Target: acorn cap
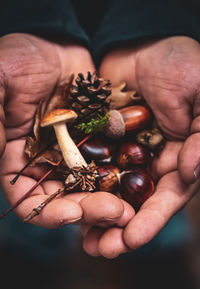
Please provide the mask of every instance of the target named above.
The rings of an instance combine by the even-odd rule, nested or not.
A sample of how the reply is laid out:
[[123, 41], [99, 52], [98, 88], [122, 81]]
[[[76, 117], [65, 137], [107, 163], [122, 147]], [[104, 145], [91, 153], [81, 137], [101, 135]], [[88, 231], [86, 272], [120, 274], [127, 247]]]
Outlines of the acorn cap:
[[45, 127], [53, 125], [57, 123], [64, 122], [72, 121], [73, 120], [77, 118], [77, 115], [73, 110], [69, 109], [56, 109], [44, 116], [44, 117], [41, 121], [40, 127]]
[[109, 120], [107, 125], [105, 126], [104, 131], [107, 136], [111, 138], [116, 139], [123, 137], [125, 134], [125, 124], [122, 116], [118, 110], [111, 110], [109, 113]]

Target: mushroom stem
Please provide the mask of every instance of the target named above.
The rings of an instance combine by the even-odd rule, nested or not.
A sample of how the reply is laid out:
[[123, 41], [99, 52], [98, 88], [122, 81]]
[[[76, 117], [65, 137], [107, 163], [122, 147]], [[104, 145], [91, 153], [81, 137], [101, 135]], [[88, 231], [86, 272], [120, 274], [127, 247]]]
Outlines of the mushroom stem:
[[61, 122], [62, 123], [57, 123], [53, 125], [59, 145], [63, 155], [63, 157], [66, 163], [69, 168], [77, 167], [81, 167], [83, 166], [87, 167], [87, 164], [76, 145], [70, 136], [68, 132], [68, 131], [67, 127], [65, 123]]

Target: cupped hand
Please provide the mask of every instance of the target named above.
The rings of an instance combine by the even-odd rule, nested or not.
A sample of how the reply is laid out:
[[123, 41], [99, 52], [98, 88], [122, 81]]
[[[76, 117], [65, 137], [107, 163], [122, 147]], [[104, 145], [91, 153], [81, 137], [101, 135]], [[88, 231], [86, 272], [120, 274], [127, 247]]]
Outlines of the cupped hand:
[[178, 140], [184, 140], [188, 138], [184, 145], [179, 157], [178, 169], [182, 180], [187, 183], [191, 183], [195, 181], [195, 177], [200, 173], [200, 149], [199, 145], [200, 135], [200, 90], [199, 92], [200, 82], [199, 74], [200, 68], [200, 44], [196, 41], [187, 37], [171, 37], [169, 38], [145, 42], [141, 44], [125, 46], [107, 54], [104, 58], [100, 67], [100, 71], [102, 76], [113, 79], [113, 83], [123, 81], [127, 81], [127, 87], [136, 89], [137, 92], [143, 96], [153, 111], [159, 125], [169, 139]]
[[[45, 173], [50, 168], [42, 165], [27, 168], [15, 184], [11, 186], [10, 182], [15, 175], [22, 169], [27, 162], [24, 153], [25, 138], [32, 130], [36, 108], [41, 99], [46, 99], [51, 95], [55, 88], [56, 84], [73, 73], [76, 74], [80, 72], [85, 74], [89, 71], [93, 72], [95, 69], [90, 55], [86, 48], [73, 43], [56, 43], [27, 34], [11, 34], [0, 38], [0, 147], [0, 151], [3, 155], [0, 161], [0, 177], [1, 187], [10, 205], [14, 205]], [[39, 215], [32, 219], [31, 223], [44, 227], [50, 228], [54, 228], [79, 221], [84, 223], [84, 219], [92, 218], [96, 220], [117, 219], [123, 215], [124, 209], [123, 204], [115, 197], [106, 193], [100, 192], [93, 195], [94, 204], [92, 213], [90, 213], [90, 208], [85, 200], [85, 211], [84, 213], [79, 201], [86, 197], [90, 205], [90, 194], [86, 193], [76, 193], [58, 197], [46, 206]], [[52, 173], [45, 181], [32, 192], [30, 196], [23, 201], [15, 210], [16, 214], [22, 219], [26, 216], [36, 207], [59, 188], [63, 186], [55, 177]], [[102, 199], [107, 200], [107, 206], [102, 210]], [[6, 135], [7, 144], [5, 140]]]
[[173, 37], [164, 39], [151, 41], [142, 43], [125, 45], [107, 53], [103, 59], [99, 69], [101, 76], [111, 80], [114, 85], [124, 81], [127, 83], [127, 89], [135, 89], [139, 94], [143, 96], [153, 112], [159, 125], [169, 140], [166, 145], [159, 158], [154, 161], [152, 170], [159, 180], [156, 185], [155, 194], [145, 202], [137, 214], [132, 217], [127, 226], [123, 228], [114, 227], [107, 229], [100, 229], [97, 227], [87, 228], [83, 230], [84, 238], [84, 242], [83, 246], [88, 253], [95, 256], [102, 255], [108, 258], [112, 258], [131, 249], [136, 249], [148, 242], [163, 228], [173, 215], [186, 205], [190, 198], [197, 192], [200, 180], [198, 179], [199, 169], [198, 164], [200, 160], [200, 149], [198, 144], [200, 136], [200, 125], [199, 118], [200, 113], [198, 104], [200, 100], [199, 89], [200, 51], [200, 45], [195, 40], [185, 37]]
[[121, 254], [137, 249], [151, 241], [177, 212], [184, 207], [187, 203], [198, 190], [200, 183], [200, 179], [194, 183], [190, 185], [183, 182], [180, 177], [177, 168], [177, 156], [183, 146], [183, 142], [172, 141], [168, 141], [165, 146], [159, 157], [155, 159], [152, 165], [152, 173], [157, 181], [154, 194], [143, 204], [137, 214], [132, 213], [132, 215], [126, 210], [130, 210], [128, 205], [125, 201], [123, 216], [127, 214], [127, 218], [125, 224], [116, 223], [115, 225], [105, 229], [101, 224], [96, 224], [96, 226], [83, 226], [83, 249], [89, 254], [93, 256], [103, 256], [107, 258], [114, 258]]

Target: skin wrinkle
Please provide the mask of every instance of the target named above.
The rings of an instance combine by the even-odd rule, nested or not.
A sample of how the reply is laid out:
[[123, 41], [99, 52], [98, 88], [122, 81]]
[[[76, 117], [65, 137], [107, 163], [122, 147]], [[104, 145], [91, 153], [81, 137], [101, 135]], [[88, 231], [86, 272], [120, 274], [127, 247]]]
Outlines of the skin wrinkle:
[[194, 118], [198, 116], [200, 113], [200, 85], [198, 88], [197, 87], [192, 100], [193, 102], [192, 104], [193, 110], [192, 114]]
[[[150, 76], [145, 76], [147, 77], [143, 77], [143, 79], [146, 78], [149, 80], [153, 79], [154, 81], [155, 79], [155, 83], [151, 83], [151, 86], [172, 92], [176, 92], [180, 90], [180, 86], [175, 80], [174, 82], [167, 78]], [[157, 79], [158, 80], [163, 82], [163, 85], [157, 83]], [[190, 88], [188, 87], [184, 85], [184, 86], [181, 87], [187, 90]]]

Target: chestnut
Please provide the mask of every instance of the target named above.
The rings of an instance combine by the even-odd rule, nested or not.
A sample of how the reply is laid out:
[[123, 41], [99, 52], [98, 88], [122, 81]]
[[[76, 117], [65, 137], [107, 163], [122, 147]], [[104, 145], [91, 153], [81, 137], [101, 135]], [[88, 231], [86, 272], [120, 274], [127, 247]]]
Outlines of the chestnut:
[[106, 164], [102, 166], [99, 166], [98, 168], [98, 172], [99, 176], [97, 180], [97, 185], [99, 190], [103, 191], [112, 192], [116, 191], [119, 185], [119, 179], [118, 174], [119, 176], [120, 172], [119, 168], [111, 164]]
[[96, 162], [110, 162], [113, 157], [115, 151], [115, 147], [113, 143], [103, 135], [103, 136], [97, 135], [89, 139], [84, 143], [80, 146], [80, 150], [84, 157], [90, 160], [94, 160]]
[[122, 173], [120, 181], [120, 193], [121, 197], [133, 206], [136, 211], [138, 211], [142, 204], [153, 194], [154, 190], [154, 183], [152, 178], [149, 173], [145, 170], [141, 168], [134, 168], [133, 170], [123, 173]]
[[165, 141], [164, 137], [161, 131], [157, 128], [152, 128], [154, 129], [148, 129], [150, 130], [145, 129], [145, 130], [139, 132], [136, 136], [136, 141], [141, 144], [146, 146], [153, 150], [160, 148], [164, 145], [164, 141]]
[[110, 115], [108, 124], [105, 127], [104, 131], [107, 136], [111, 138], [120, 138], [124, 136], [126, 132], [134, 131], [139, 129], [143, 129], [146, 125], [148, 125], [152, 117], [151, 111], [148, 107], [140, 105], [134, 105], [132, 106], [126, 107], [119, 110], [112, 110], [109, 112], [109, 116]]
[[146, 164], [149, 162], [150, 158], [150, 154], [149, 150], [145, 147], [134, 142], [126, 142], [120, 147], [117, 158], [117, 163], [122, 169], [126, 169], [133, 165], [141, 165]]

